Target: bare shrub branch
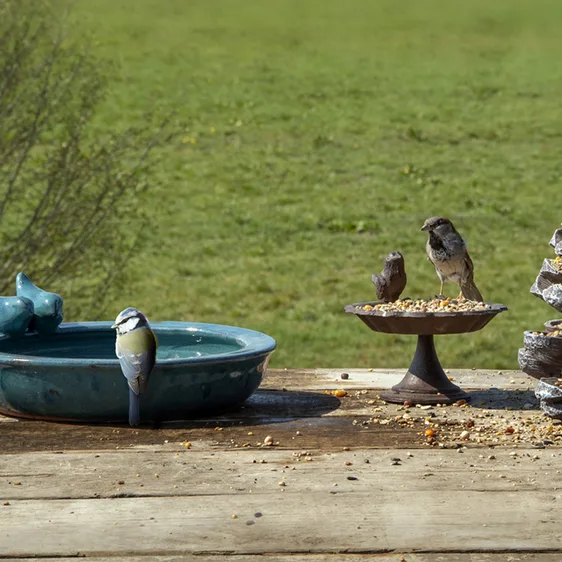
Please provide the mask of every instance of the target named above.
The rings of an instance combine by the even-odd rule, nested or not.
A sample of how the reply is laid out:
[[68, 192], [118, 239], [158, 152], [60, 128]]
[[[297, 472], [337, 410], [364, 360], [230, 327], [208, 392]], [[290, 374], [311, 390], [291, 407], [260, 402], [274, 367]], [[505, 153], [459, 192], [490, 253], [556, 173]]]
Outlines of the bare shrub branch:
[[70, 308], [71, 316], [86, 315], [96, 317], [102, 314], [100, 292], [107, 298], [109, 285], [117, 289], [129, 255], [143, 229], [139, 196], [147, 188], [149, 155], [154, 148], [169, 141], [171, 134], [168, 121], [156, 131], [147, 126], [102, 135], [94, 133], [92, 123], [106, 92], [108, 67], [84, 48], [67, 41], [52, 6], [31, 0], [0, 0], [0, 293], [12, 292], [16, 271], [25, 270], [37, 283], [48, 284], [69, 297], [76, 295], [81, 304]]

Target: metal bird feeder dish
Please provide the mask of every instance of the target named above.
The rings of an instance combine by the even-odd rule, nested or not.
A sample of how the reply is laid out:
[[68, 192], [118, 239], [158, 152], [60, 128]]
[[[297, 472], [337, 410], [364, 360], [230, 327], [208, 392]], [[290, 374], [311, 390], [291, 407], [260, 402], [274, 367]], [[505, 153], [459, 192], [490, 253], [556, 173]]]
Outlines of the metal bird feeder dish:
[[395, 403], [410, 402], [423, 405], [436, 404], [450, 404], [462, 399], [469, 401], [470, 395], [451, 382], [446, 375], [439, 361], [434, 344], [434, 335], [457, 334], [478, 331], [491, 321], [497, 314], [508, 309], [505, 305], [486, 303], [488, 307], [484, 310], [449, 312], [391, 312], [374, 309], [366, 310], [362, 307], [368, 305], [375, 306], [383, 302], [382, 301], [350, 304], [345, 307], [345, 312], [355, 315], [375, 332], [418, 335], [418, 339], [414, 358], [404, 378], [388, 392], [381, 394], [382, 399]]
[[[0, 413], [16, 417], [59, 421], [102, 422], [126, 422], [128, 411], [128, 387], [115, 354], [115, 334], [110, 322], [62, 323], [55, 334], [29, 333], [20, 338], [0, 337]], [[260, 385], [269, 359], [276, 346], [275, 340], [265, 334], [242, 328], [221, 325], [181, 322], [154, 322], [151, 326], [159, 341], [156, 365], [150, 379], [147, 392], [140, 397], [144, 421], [186, 420], [196, 414], [206, 414], [235, 407], [245, 401]]]

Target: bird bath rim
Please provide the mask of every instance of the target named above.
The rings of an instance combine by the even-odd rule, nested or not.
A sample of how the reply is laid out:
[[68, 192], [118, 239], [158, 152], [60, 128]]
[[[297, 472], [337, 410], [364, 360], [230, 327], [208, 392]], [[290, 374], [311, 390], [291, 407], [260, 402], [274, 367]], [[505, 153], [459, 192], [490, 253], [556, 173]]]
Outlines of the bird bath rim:
[[[206, 363], [214, 363], [245, 359], [252, 356], [268, 354], [274, 351], [276, 347], [276, 341], [266, 334], [245, 328], [218, 324], [175, 321], [150, 322], [155, 333], [184, 331], [195, 334], [218, 336], [225, 340], [229, 340], [238, 345], [240, 349], [201, 356], [173, 358], [156, 358], [159, 366], [176, 366]], [[0, 351], [0, 365], [15, 365], [66, 366], [87, 367], [94, 364], [99, 367], [109, 367], [113, 368], [120, 365], [117, 357], [109, 359], [90, 357], [52, 357], [39, 354], [19, 354], [6, 351]], [[61, 323], [56, 332], [48, 336], [42, 336], [35, 333], [30, 333], [20, 338], [15, 339], [5, 335], [0, 335], [0, 344], [9, 343], [9, 339], [17, 343], [29, 339], [40, 339], [55, 338], [69, 334], [113, 332], [111, 321], [93, 321], [87, 322]]]

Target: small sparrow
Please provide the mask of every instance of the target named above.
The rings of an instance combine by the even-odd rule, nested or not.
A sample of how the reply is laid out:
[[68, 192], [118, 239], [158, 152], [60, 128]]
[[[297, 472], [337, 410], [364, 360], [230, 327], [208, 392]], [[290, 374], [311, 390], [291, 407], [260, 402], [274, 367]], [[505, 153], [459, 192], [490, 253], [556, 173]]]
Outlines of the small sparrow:
[[443, 298], [443, 287], [445, 281], [453, 282], [459, 285], [461, 291], [458, 298], [463, 298], [474, 301], [483, 302], [482, 296], [475, 284], [473, 277], [474, 268], [473, 263], [468, 253], [465, 242], [456, 230], [450, 220], [444, 217], [431, 217], [426, 220], [421, 230], [430, 233], [426, 246], [426, 251], [429, 259], [434, 265], [441, 284], [439, 296]]
[[397, 300], [407, 284], [407, 278], [405, 270], [404, 259], [400, 252], [395, 251], [390, 253], [386, 256], [384, 268], [381, 273], [372, 275], [372, 281], [375, 286], [378, 299], [389, 302], [393, 302]]

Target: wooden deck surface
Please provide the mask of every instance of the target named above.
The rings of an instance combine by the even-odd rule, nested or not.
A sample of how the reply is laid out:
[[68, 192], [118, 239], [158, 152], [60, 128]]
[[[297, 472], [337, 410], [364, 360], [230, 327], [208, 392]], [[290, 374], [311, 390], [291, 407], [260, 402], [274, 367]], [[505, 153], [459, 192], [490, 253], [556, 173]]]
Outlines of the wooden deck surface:
[[[270, 370], [260, 390], [242, 408], [213, 418], [134, 429], [124, 426], [54, 424], [0, 418], [0, 560], [72, 560], [80, 556], [96, 562], [179, 562], [208, 560], [214, 562], [366, 562], [434, 562], [452, 560], [463, 562], [558, 562], [562, 560], [562, 425], [541, 414], [533, 392], [536, 381], [517, 371], [450, 371], [449, 376], [473, 395], [472, 405], [423, 408], [384, 404], [378, 393], [399, 381], [404, 371], [342, 370]], [[334, 390], [344, 390], [347, 395], [336, 397]]]

